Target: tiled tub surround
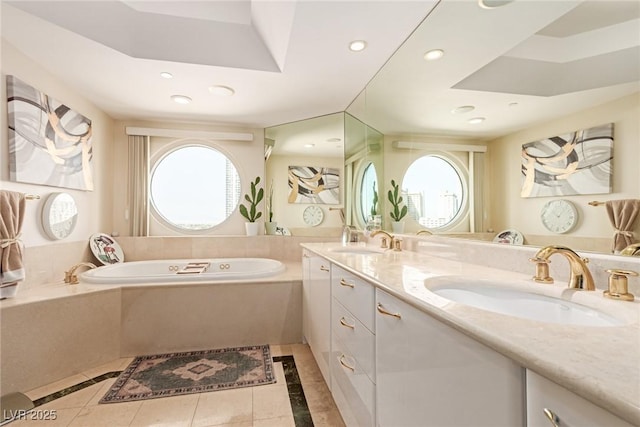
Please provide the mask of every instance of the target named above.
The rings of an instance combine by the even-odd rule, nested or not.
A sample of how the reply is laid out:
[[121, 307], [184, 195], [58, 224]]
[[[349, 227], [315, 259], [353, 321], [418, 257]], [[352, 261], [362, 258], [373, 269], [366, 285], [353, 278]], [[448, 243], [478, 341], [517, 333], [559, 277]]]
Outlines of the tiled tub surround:
[[[404, 235], [406, 247], [415, 247], [418, 252], [408, 251], [398, 252], [388, 251], [380, 255], [363, 255], [330, 251], [340, 244], [330, 243], [302, 244], [305, 248], [368, 281], [379, 288], [450, 326], [459, 330], [521, 365], [547, 378], [635, 425], [640, 425], [640, 297], [635, 302], [611, 301], [602, 297], [602, 289], [606, 288], [607, 280], [595, 270], [601, 268], [627, 268], [639, 271], [640, 259], [625, 260], [620, 257], [591, 255], [590, 268], [594, 274], [598, 290], [590, 292], [566, 289], [566, 272], [569, 268], [567, 261], [560, 255], [552, 256], [552, 275], [556, 277], [555, 285], [538, 284], [540, 287], [553, 286], [576, 303], [605, 306], [617, 310], [617, 315], [631, 321], [628, 325], [613, 327], [597, 327], [571, 326], [540, 322], [506, 316], [443, 300], [424, 288], [425, 278], [446, 275], [530, 282], [535, 267], [527, 260], [536, 253], [536, 248], [531, 248], [472, 242], [436, 237], [414, 239]], [[638, 278], [631, 278], [630, 290], [640, 296]]]
[[115, 285], [68, 285], [61, 283], [38, 287], [19, 293], [16, 298], [0, 302], [1, 373], [0, 386], [3, 394], [32, 389], [82, 371], [114, 358], [135, 355], [194, 350], [261, 343], [288, 344], [301, 342], [301, 270], [299, 262], [285, 262], [286, 270], [276, 276], [244, 282], [222, 282], [207, 284], [147, 284], [122, 287]]

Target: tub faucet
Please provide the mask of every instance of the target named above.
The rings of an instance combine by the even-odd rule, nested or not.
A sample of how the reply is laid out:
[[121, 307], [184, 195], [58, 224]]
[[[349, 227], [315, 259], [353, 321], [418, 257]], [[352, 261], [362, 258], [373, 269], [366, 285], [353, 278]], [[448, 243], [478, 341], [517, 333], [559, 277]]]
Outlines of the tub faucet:
[[65, 275], [64, 282], [70, 284], [78, 284], [79, 282], [78, 278], [75, 272], [79, 268], [84, 266], [90, 269], [97, 268], [93, 263], [87, 262], [82, 262], [73, 266], [67, 271], [65, 271]]
[[596, 290], [593, 278], [590, 271], [587, 266], [588, 259], [580, 257], [577, 253], [568, 247], [551, 245], [540, 249], [531, 261], [536, 263], [536, 274], [533, 278], [536, 282], [545, 283], [553, 283], [553, 278], [549, 276], [548, 263], [549, 265], [549, 257], [554, 254], [558, 253], [562, 255], [568, 260], [570, 269], [570, 275], [568, 285], [569, 288], [592, 291]]

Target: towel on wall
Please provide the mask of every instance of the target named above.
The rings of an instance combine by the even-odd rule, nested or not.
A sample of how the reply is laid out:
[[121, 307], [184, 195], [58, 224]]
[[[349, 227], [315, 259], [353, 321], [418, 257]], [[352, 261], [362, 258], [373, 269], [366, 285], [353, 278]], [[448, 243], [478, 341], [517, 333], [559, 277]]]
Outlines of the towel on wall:
[[0, 190], [0, 287], [5, 287], [14, 286], [25, 278], [25, 271], [23, 263], [23, 252], [22, 243], [19, 239], [24, 218], [25, 204], [26, 199], [24, 194], [4, 190]]
[[615, 230], [612, 252], [619, 252], [627, 246], [633, 243], [633, 231], [634, 223], [640, 211], [640, 199], [624, 199], [620, 200], [613, 200], [605, 202], [605, 206], [611, 223]]

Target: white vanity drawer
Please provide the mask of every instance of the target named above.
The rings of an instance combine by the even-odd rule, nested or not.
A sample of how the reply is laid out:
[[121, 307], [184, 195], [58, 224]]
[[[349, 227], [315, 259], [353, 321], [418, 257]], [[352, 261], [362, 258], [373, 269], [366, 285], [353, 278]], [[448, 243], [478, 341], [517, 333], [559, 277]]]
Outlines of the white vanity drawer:
[[552, 425], [550, 418], [555, 418], [558, 425], [568, 427], [598, 426], [617, 427], [632, 427], [632, 425], [602, 408], [591, 403], [561, 386], [527, 369], [526, 377], [527, 421], [527, 427], [547, 427]]
[[375, 386], [368, 376], [340, 340], [334, 336], [332, 340], [331, 375], [332, 387], [332, 395], [346, 425], [362, 427], [374, 425], [375, 415]]
[[369, 378], [375, 383], [375, 371], [374, 367], [375, 353], [375, 336], [341, 304], [334, 298], [332, 302], [332, 312], [331, 319], [332, 331], [335, 337], [344, 345], [346, 350], [353, 356]]
[[352, 274], [339, 267], [332, 265], [331, 277], [332, 285], [332, 295], [367, 328], [371, 331], [375, 332], [374, 328], [375, 322], [374, 307], [375, 295], [373, 286]]

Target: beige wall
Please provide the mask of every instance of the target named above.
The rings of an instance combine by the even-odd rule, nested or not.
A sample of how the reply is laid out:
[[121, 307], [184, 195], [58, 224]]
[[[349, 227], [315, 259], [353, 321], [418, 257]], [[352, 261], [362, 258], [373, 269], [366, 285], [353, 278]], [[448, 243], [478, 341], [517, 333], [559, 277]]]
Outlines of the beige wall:
[[[335, 168], [342, 172], [343, 162], [342, 157], [315, 157], [311, 159], [307, 156], [288, 156], [272, 155], [269, 159], [266, 172], [266, 187], [268, 188], [273, 179], [274, 188], [273, 219], [278, 225], [289, 228], [293, 234], [302, 235], [318, 235], [324, 232], [331, 232], [342, 227], [342, 221], [338, 212], [328, 210], [339, 205], [318, 205], [324, 212], [324, 221], [316, 227], [310, 227], [303, 222], [303, 211], [309, 204], [290, 204], [287, 200], [289, 194], [288, 179], [288, 166], [318, 166]], [[343, 178], [341, 175], [340, 182], [341, 189], [343, 184]], [[338, 200], [342, 200], [341, 194]]]
[[[115, 125], [114, 148], [117, 161], [112, 164], [112, 185], [118, 190], [114, 192], [112, 208], [113, 216], [113, 229], [108, 232], [116, 231], [123, 236], [130, 235], [130, 225], [126, 215], [128, 200], [127, 186], [128, 162], [128, 138], [125, 131], [126, 127], [140, 127], [162, 129], [172, 129], [186, 131], [197, 131], [253, 133], [253, 141], [249, 142], [237, 141], [210, 141], [200, 138], [189, 138], [189, 140], [199, 139], [201, 141], [210, 142], [233, 161], [240, 177], [242, 189], [241, 200], [243, 200], [244, 193], [248, 192], [250, 183], [257, 176], [261, 177], [263, 186], [266, 190], [264, 175], [264, 129], [231, 127], [219, 124], [213, 124], [159, 121], [117, 121]], [[207, 234], [212, 235], [245, 235], [244, 224], [245, 220], [236, 209], [229, 219]], [[163, 225], [151, 216], [150, 227], [152, 235], [163, 236], [170, 236], [185, 235]], [[264, 199], [259, 206], [265, 216]], [[170, 138], [175, 141], [180, 138]]]
[[[108, 231], [112, 220], [111, 200], [113, 190], [111, 181], [107, 179], [113, 160], [112, 140], [114, 120], [77, 92], [71, 86], [50, 74], [41, 66], [27, 57], [2, 38], [1, 67], [0, 126], [1, 131], [0, 152], [0, 188], [8, 190], [40, 195], [42, 199], [27, 202], [22, 234], [22, 240], [27, 247], [56, 244], [62, 241], [51, 241], [42, 230], [40, 219], [45, 198], [50, 194], [56, 192], [67, 192], [73, 196], [78, 206], [78, 223], [73, 233], [62, 242], [79, 241], [87, 241], [91, 234], [101, 231]], [[92, 120], [93, 132], [93, 169], [94, 191], [83, 191], [38, 185], [9, 182], [9, 171], [6, 90], [6, 75], [13, 75], [82, 114]]]
[[[489, 149], [492, 160], [490, 164], [492, 200], [490, 205], [491, 227], [497, 231], [513, 227], [526, 235], [535, 236], [536, 245], [544, 242], [538, 236], [548, 236], [554, 243], [562, 243], [563, 239], [580, 238], [611, 238], [613, 233], [604, 206], [594, 207], [588, 205], [589, 201], [597, 200], [602, 201], [629, 198], [640, 199], [640, 169], [638, 165], [640, 158], [640, 97], [638, 93], [618, 100], [505, 136], [489, 143]], [[548, 137], [603, 124], [614, 122], [613, 192], [608, 194], [577, 196], [528, 198], [520, 198], [521, 181], [520, 156], [522, 144]], [[565, 235], [550, 234], [543, 226], [539, 218], [539, 212], [545, 203], [558, 197], [572, 201], [579, 211], [580, 219], [575, 229]], [[635, 227], [636, 239], [640, 236], [640, 219]]]

